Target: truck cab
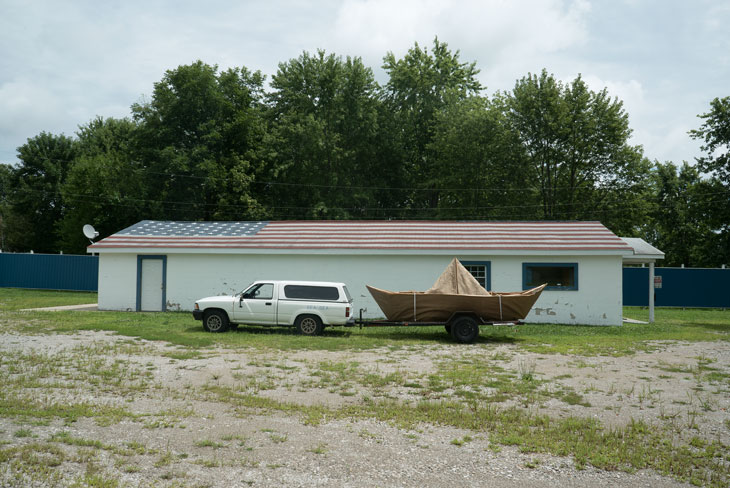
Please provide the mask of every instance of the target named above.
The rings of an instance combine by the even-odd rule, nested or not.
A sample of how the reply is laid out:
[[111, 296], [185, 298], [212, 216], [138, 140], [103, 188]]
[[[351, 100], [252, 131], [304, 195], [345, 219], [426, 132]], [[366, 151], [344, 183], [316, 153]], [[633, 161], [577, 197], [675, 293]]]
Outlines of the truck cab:
[[240, 324], [272, 326], [295, 326], [300, 333], [307, 335], [317, 335], [327, 326], [352, 324], [354, 320], [353, 311], [353, 301], [344, 283], [331, 282], [260, 280], [253, 283], [237, 295], [210, 297], [196, 301], [193, 313], [195, 319], [202, 320], [204, 329], [210, 332], [223, 332]]

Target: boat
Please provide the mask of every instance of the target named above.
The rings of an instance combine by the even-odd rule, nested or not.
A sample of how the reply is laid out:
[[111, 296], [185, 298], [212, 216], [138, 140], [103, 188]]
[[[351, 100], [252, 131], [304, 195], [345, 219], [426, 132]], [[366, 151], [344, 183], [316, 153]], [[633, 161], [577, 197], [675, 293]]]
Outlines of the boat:
[[488, 292], [459, 261], [455, 257], [431, 288], [425, 291], [406, 291], [394, 292], [365, 285], [389, 321], [438, 322], [446, 322], [457, 313], [466, 312], [476, 315], [483, 322], [514, 322], [525, 318], [547, 284], [519, 292]]

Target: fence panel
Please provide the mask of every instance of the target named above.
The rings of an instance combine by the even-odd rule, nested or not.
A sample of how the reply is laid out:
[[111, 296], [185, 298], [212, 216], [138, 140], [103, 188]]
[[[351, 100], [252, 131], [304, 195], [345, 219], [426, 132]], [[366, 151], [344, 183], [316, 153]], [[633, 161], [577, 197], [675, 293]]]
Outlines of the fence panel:
[[0, 287], [28, 288], [62, 290], [91, 291], [98, 291], [98, 256], [31, 254], [0, 253]]
[[[660, 288], [655, 288], [655, 306], [693, 307], [730, 308], [730, 269], [682, 268], [655, 268], [655, 276], [660, 277], [661, 283]], [[624, 267], [623, 272], [623, 304], [629, 306], [648, 306], [649, 268], [634, 268]]]

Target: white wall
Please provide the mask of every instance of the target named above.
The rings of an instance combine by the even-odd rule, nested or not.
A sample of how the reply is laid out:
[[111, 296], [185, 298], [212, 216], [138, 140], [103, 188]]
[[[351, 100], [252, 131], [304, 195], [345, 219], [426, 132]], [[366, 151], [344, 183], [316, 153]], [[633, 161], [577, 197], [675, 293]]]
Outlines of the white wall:
[[541, 263], [578, 263], [578, 290], [547, 290], [543, 292], [524, 322], [602, 325], [622, 325], [622, 256], [582, 256], [578, 257], [560, 256], [535, 256], [523, 257], [501, 256], [492, 260], [492, 290], [497, 291], [522, 290], [522, 262]]
[[103, 310], [136, 310], [136, 302], [137, 258], [136, 254], [114, 254], [100, 254], [99, 265], [98, 296], [98, 309]]
[[[195, 300], [206, 296], [237, 293], [256, 279], [275, 279], [341, 281], [346, 283], [355, 301], [355, 313], [360, 308], [367, 308], [366, 318], [383, 317], [381, 312], [366, 289], [366, 284], [394, 291], [413, 290], [424, 290], [430, 287], [453, 257], [449, 255], [432, 256], [416, 255], [294, 255], [168, 254], [167, 267], [167, 305], [169, 310], [191, 310]], [[491, 261], [491, 283], [493, 291], [518, 291], [522, 289], [522, 262], [543, 262], [578, 263], [579, 289], [575, 291], [544, 291], [527, 318], [527, 322], [606, 325], [620, 325], [622, 318], [622, 261], [620, 256], [528, 256], [469, 256], [458, 256], [466, 261]], [[100, 255], [99, 307], [108, 310], [134, 310], [136, 303], [136, 255], [107, 253]]]

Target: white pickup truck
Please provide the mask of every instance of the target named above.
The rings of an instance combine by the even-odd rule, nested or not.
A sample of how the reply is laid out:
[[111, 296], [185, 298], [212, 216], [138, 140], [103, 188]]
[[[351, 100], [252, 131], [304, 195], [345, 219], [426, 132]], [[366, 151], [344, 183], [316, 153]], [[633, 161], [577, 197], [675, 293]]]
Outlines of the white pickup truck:
[[193, 315], [196, 320], [202, 320], [204, 329], [210, 332], [224, 332], [240, 324], [282, 326], [295, 326], [298, 332], [305, 335], [319, 335], [325, 326], [354, 324], [353, 301], [344, 283], [326, 282], [261, 280], [253, 283], [237, 296], [215, 296], [201, 299], [195, 302]]

